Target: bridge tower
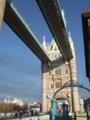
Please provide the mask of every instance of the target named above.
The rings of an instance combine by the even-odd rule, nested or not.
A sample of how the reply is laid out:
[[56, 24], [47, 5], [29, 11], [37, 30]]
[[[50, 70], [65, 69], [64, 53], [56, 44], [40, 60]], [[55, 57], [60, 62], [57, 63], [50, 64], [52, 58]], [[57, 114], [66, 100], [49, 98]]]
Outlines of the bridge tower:
[[0, 32], [2, 27], [4, 14], [5, 8], [6, 0], [0, 0]]
[[[52, 64], [42, 63], [41, 67], [42, 75], [42, 88], [41, 92], [42, 96], [42, 111], [45, 112], [49, 111], [49, 110], [51, 106], [51, 100], [55, 91], [58, 89], [64, 84], [69, 81], [70, 81], [71, 77], [70, 76], [70, 71], [68, 62], [64, 61], [64, 60], [61, 53], [60, 52], [53, 38], [50, 44], [49, 43], [47, 44], [45, 40], [45, 37], [42, 44], [42, 45], [45, 50], [47, 51], [48, 55], [51, 59], [54, 62], [50, 63]], [[57, 99], [58, 100], [63, 99], [69, 106], [71, 113], [72, 111], [72, 99], [71, 95], [73, 94], [73, 106], [74, 112], [78, 112], [80, 110], [79, 103], [79, 99], [78, 88], [73, 88], [73, 92], [71, 89], [72, 88], [68, 88], [64, 89], [58, 93], [56, 97]], [[76, 81], [77, 80], [76, 71], [76, 60], [75, 51], [72, 39], [70, 33], [69, 36], [69, 40], [73, 54], [74, 57], [73, 58], [70, 62], [71, 70], [72, 79]]]

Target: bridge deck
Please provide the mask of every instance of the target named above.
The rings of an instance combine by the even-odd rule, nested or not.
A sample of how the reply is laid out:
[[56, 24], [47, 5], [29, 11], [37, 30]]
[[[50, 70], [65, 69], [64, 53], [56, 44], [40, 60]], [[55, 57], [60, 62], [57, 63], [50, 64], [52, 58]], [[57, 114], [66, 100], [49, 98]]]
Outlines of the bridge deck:
[[54, 37], [59, 49], [60, 49], [60, 50], [62, 54], [66, 61], [67, 60], [68, 60], [72, 58], [73, 57], [71, 49], [69, 42], [67, 33], [65, 27], [61, 13], [60, 8], [59, 10], [59, 6], [57, 0], [37, 0], [37, 2], [39, 6], [46, 21], [48, 25], [53, 36]]
[[51, 62], [48, 56], [42, 47], [39, 43], [34, 35], [31, 31], [27, 24], [26, 24], [20, 15], [17, 11], [14, 6], [7, 1], [6, 3], [5, 14], [4, 19], [5, 21], [10, 27], [21, 39], [28, 47], [29, 48], [31, 49], [42, 62]]

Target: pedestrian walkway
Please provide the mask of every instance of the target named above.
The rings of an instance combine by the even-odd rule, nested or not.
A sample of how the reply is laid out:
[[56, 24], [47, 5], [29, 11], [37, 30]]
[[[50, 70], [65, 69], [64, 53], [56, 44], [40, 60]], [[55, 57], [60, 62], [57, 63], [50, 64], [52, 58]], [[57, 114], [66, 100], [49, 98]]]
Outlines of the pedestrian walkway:
[[49, 115], [40, 115], [42, 116], [38, 116], [28, 117], [15, 119], [9, 119], [12, 120], [49, 120]]

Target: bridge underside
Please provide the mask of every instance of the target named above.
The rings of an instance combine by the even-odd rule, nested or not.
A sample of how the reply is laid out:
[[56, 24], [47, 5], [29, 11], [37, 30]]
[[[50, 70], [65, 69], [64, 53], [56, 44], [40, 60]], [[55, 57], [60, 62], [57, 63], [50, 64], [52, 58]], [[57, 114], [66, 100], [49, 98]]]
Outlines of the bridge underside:
[[6, 4], [4, 19], [5, 21], [10, 27], [21, 39], [28, 47], [29, 48], [33, 51], [34, 55], [35, 53], [37, 57], [43, 62], [51, 62], [48, 56], [42, 47], [39, 43], [34, 35], [31, 31], [27, 24], [26, 24], [20, 15], [17, 11], [14, 6], [7, 1]]
[[68, 37], [65, 26], [63, 20], [59, 6], [57, 0], [36, 0], [40, 8], [40, 10], [41, 10], [44, 17], [47, 23], [54, 38], [56, 42], [58, 47], [62, 54], [65, 59], [66, 61], [67, 59], [67, 61], [73, 57], [71, 49], [69, 42]]
[[[45, 18], [52, 33], [55, 39], [59, 49], [61, 52], [64, 58], [64, 59], [68, 61], [69, 60], [73, 57], [70, 45], [68, 38], [68, 36], [66, 30], [61, 13], [60, 8], [59, 10], [58, 2], [54, 0], [51, 1], [47, 0], [37, 0], [38, 3]], [[51, 62], [51, 61], [47, 54], [40, 44], [39, 43], [34, 35], [31, 31], [27, 24], [24, 21], [13, 5], [14, 4], [10, 3], [10, 0], [7, 0], [6, 2], [6, 6], [5, 11], [4, 20], [17, 35], [18, 36], [19, 36], [22, 41], [27, 45], [29, 49], [31, 49], [34, 54], [36, 54], [36, 55], [41, 61], [42, 62]]]
[[82, 13], [82, 20], [83, 28], [84, 42], [85, 54], [86, 66], [86, 70], [87, 78], [88, 76], [90, 80], [90, 9], [87, 10]]

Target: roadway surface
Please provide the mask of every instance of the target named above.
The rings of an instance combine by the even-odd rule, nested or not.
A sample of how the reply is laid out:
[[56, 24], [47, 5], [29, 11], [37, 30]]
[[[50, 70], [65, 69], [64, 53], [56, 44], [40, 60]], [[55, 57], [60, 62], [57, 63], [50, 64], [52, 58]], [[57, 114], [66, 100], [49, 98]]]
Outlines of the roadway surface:
[[49, 120], [49, 115], [47, 113], [47, 115], [35, 116], [31, 117], [27, 117], [15, 119], [9, 119], [12, 120]]

